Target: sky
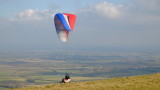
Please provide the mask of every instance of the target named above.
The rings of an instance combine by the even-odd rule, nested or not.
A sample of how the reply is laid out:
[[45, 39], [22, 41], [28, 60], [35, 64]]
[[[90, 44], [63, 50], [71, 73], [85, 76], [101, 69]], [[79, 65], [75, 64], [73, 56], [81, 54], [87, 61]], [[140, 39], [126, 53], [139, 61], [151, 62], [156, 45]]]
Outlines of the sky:
[[50, 48], [57, 48], [62, 47], [68, 45], [60, 41], [57, 36], [55, 29], [54, 22], [54, 15], [57, 13], [68, 13], [75, 14], [77, 17], [74, 31], [70, 32], [68, 44], [72, 47], [80, 48], [99, 47], [106, 47], [110, 46], [123, 47], [159, 47], [160, 45], [160, 0], [0, 0], [0, 49], [17, 49], [22, 48], [20, 49], [35, 48], [39, 49]]

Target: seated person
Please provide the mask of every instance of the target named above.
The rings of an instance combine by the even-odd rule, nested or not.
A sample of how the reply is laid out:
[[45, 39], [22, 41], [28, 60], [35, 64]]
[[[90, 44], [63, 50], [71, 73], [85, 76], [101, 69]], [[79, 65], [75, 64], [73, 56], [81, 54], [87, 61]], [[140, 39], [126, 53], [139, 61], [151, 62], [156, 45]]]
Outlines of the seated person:
[[66, 83], [71, 81], [70, 77], [67, 73], [64, 79], [63, 77], [61, 83]]

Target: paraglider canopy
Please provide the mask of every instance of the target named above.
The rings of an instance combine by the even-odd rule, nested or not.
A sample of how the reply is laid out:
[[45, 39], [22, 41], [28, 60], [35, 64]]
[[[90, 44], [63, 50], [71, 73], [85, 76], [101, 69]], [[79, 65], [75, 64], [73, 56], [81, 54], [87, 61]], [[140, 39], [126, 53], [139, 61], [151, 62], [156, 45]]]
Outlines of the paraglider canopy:
[[76, 15], [64, 13], [57, 13], [54, 18], [55, 26], [57, 34], [61, 41], [66, 42], [68, 38], [69, 32], [74, 30], [75, 21], [76, 19]]

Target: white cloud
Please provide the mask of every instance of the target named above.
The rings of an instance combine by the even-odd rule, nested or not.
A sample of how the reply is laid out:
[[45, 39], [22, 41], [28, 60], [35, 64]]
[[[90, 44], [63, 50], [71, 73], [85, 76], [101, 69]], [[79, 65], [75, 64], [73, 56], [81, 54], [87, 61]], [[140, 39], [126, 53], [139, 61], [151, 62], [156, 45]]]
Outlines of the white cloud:
[[137, 6], [141, 9], [146, 10], [149, 11], [147, 10], [155, 11], [160, 10], [160, 5], [159, 7], [160, 3], [160, 0], [136, 0], [137, 4]]
[[121, 12], [122, 5], [115, 5], [111, 3], [106, 2], [102, 2], [91, 6], [89, 6], [80, 10], [79, 12], [78, 10], [78, 13], [82, 13], [86, 14], [86, 17], [88, 13], [89, 14], [92, 16], [96, 15], [100, 15], [100, 17], [104, 17], [110, 19], [115, 19], [121, 17], [122, 13]]
[[95, 10], [99, 13], [105, 15], [107, 17], [112, 18], [116, 18], [120, 16], [121, 14], [121, 13], [118, 8], [122, 7], [120, 6], [122, 5], [117, 6], [112, 4], [113, 3], [103, 2], [101, 3], [100, 3], [94, 6]]
[[123, 15], [124, 22], [136, 25], [145, 25], [145, 27], [152, 26], [159, 26], [158, 23], [160, 23], [160, 1], [158, 0], [136, 0], [132, 2], [130, 2], [130, 4], [123, 6], [125, 7], [121, 9], [123, 9], [123, 14], [124, 16]]
[[21, 21], [32, 20], [41, 20], [46, 19], [53, 15], [54, 14], [50, 14], [52, 13], [48, 10], [39, 10], [27, 9], [29, 10], [25, 10], [21, 12], [15, 14], [15, 16], [9, 20], [13, 21], [17, 20], [20, 21], [23, 20]]

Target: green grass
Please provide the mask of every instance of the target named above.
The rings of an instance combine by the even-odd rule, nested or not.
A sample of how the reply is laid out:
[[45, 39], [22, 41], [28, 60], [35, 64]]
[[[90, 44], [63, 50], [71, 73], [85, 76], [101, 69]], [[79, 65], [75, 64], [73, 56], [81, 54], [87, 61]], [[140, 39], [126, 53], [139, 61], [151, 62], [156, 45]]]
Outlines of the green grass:
[[0, 90], [8, 90], [8, 88], [6, 88], [0, 87]]
[[160, 90], [160, 73], [155, 74], [149, 75], [137, 76], [127, 77], [115, 78], [103, 80], [92, 81], [78, 82], [73, 82], [62, 84], [45, 85], [34, 87], [26, 87], [22, 88], [12, 89], [10, 90]]

